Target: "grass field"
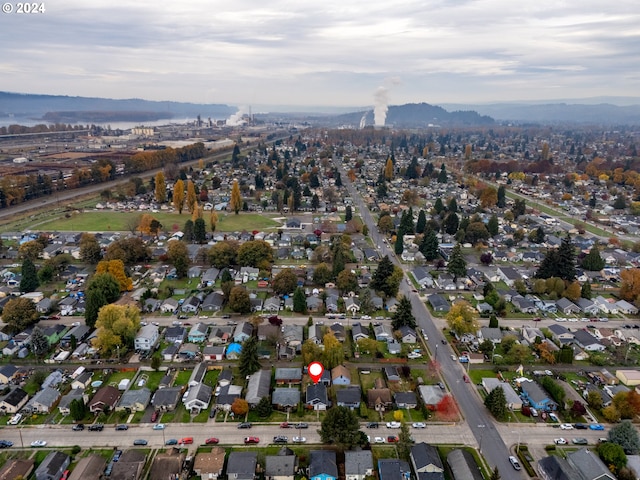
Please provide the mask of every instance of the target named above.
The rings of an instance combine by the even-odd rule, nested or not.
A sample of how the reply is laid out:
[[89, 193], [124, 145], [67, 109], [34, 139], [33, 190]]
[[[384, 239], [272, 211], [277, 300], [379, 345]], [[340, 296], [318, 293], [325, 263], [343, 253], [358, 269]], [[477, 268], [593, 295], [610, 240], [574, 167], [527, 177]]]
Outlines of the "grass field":
[[[63, 217], [47, 220], [39, 219], [28, 224], [20, 224], [23, 229], [58, 231], [85, 231], [89, 232], [108, 231], [128, 231], [130, 224], [141, 216], [144, 212], [132, 212], [88, 211], [74, 214], [68, 217]], [[232, 214], [220, 214], [217, 231], [263, 230], [281, 227], [281, 223], [268, 216], [251, 213], [242, 213], [238, 215]], [[191, 218], [189, 213], [184, 211], [182, 215], [172, 212], [158, 212], [151, 215], [163, 225], [163, 229], [170, 232], [182, 229], [186, 221]]]

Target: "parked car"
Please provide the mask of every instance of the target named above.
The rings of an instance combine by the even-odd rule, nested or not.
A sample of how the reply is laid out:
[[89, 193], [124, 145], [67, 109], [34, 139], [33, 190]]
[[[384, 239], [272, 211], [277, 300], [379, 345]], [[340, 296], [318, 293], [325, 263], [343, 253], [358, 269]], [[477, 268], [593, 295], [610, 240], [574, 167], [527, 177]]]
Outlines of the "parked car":
[[123, 451], [121, 450], [116, 450], [112, 459], [112, 462], [118, 462], [123, 453]]
[[249, 437], [245, 437], [244, 439], [244, 443], [247, 444], [256, 444], [260, 441], [258, 437], [251, 436]]
[[83, 431], [85, 427], [84, 424], [77, 424], [72, 427], [73, 432], [74, 431]]
[[168, 439], [165, 443], [165, 445], [169, 446], [173, 445], [177, 445], [178, 444], [178, 440], [176, 439]]
[[102, 424], [93, 424], [88, 427], [89, 432], [90, 431], [103, 431], [104, 427], [104, 425]]
[[181, 445], [193, 444], [193, 437], [184, 437], [179, 440], [178, 444]]
[[374, 443], [385, 443], [385, 441], [384, 437], [375, 437], [374, 439]]
[[295, 426], [296, 429], [308, 429], [309, 427], [310, 426], [306, 423], [297, 423]]
[[306, 442], [306, 438], [305, 437], [301, 437], [295, 436], [297, 437], [293, 437], [292, 441], [294, 442], [292, 443], [304, 443]]
[[12, 446], [13, 446], [13, 442], [6, 440], [0, 440], [0, 449], [8, 448]]
[[589, 428], [587, 424], [581, 423], [577, 423], [573, 426], [577, 429], [587, 429]]
[[124, 424], [118, 424], [117, 426], [116, 424], [115, 430], [120, 431], [125, 431], [129, 429], [128, 425]]
[[214, 408], [212, 408], [209, 414], [209, 418], [214, 418], [216, 414], [217, 410]]
[[438, 382], [438, 386], [441, 390], [445, 390], [445, 386], [442, 382]]
[[151, 416], [150, 422], [156, 422], [158, 419], [159, 413], [158, 411], [154, 411]]
[[519, 471], [521, 470], [521, 466], [519, 463], [518, 459], [514, 456], [509, 456], [509, 460], [515, 470]]
[[585, 438], [574, 438], [573, 440], [572, 438], [572, 443], [576, 445], [586, 445], [588, 444], [588, 440]]
[[287, 429], [292, 427], [292, 425], [290, 425], [290, 424], [286, 422], [282, 422], [280, 425], [280, 428], [285, 428]]
[[220, 439], [212, 437], [205, 440], [205, 444], [208, 445], [218, 444]]
[[242, 422], [244, 423], [239, 423], [237, 427], [239, 429], [250, 429], [252, 426], [253, 425], [249, 422]]
[[592, 430], [596, 430], [600, 431], [604, 430], [604, 426], [600, 424], [590, 424], [589, 427]]
[[133, 441], [133, 445], [136, 446], [145, 446], [148, 444], [147, 440], [143, 439], [137, 439]]
[[379, 423], [377, 422], [369, 422], [366, 424], [366, 428], [377, 428], [379, 427]]
[[397, 436], [388, 436], [387, 439], [387, 443], [397, 443], [399, 440]]
[[426, 428], [426, 424], [422, 422], [416, 422], [412, 424], [413, 429], [414, 428], [418, 428], [421, 429]]
[[566, 445], [568, 443], [566, 439], [562, 438], [557, 438], [553, 440], [556, 445]]
[[401, 428], [401, 423], [399, 422], [397, 422], [393, 421], [395, 422], [390, 422], [386, 423], [386, 427], [388, 428], [392, 428], [396, 429], [397, 428]]
[[166, 426], [162, 423], [158, 423], [153, 426], [153, 430], [164, 430]]
[[37, 448], [44, 447], [48, 444], [47, 443], [45, 440], [36, 440], [30, 443], [31, 447]]
[[275, 443], [284, 444], [288, 443], [288, 438], [287, 436], [277, 435], [279, 436], [274, 436], [273, 441]]
[[561, 426], [559, 427], [564, 430], [570, 430], [574, 428], [572, 424], [565, 424], [567, 423], [559, 425]]

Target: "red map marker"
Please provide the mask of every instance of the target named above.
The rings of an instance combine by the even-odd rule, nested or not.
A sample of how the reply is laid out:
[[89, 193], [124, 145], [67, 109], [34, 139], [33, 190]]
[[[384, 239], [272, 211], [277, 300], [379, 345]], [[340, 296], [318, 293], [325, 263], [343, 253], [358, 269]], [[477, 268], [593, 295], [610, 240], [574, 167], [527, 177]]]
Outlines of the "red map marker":
[[311, 379], [313, 380], [314, 384], [318, 383], [322, 376], [324, 371], [324, 367], [321, 362], [314, 361], [308, 365], [308, 373]]

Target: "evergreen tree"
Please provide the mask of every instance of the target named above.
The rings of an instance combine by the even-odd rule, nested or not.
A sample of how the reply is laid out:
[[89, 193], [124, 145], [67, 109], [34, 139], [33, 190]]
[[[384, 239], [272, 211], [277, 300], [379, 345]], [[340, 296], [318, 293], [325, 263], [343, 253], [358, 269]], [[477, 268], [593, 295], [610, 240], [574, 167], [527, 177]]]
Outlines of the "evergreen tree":
[[549, 249], [546, 254], [541, 263], [537, 271], [536, 270], [535, 278], [548, 279], [557, 276], [558, 269], [558, 265], [559, 257], [557, 249]]
[[396, 240], [394, 246], [394, 251], [397, 255], [401, 255], [402, 254], [404, 249], [403, 238], [403, 234], [399, 231], [397, 235], [396, 236]]
[[351, 221], [353, 217], [352, 208], [350, 205], [348, 205], [345, 210], [345, 222]]
[[447, 173], [446, 168], [444, 164], [442, 164], [441, 167], [437, 180], [438, 183], [447, 183]]
[[435, 231], [429, 228], [425, 234], [420, 245], [419, 250], [424, 256], [427, 261], [431, 261], [437, 258], [439, 249], [439, 243]]
[[401, 218], [399, 229], [398, 231], [402, 233], [403, 235], [408, 234], [410, 235], [415, 233], [415, 228], [413, 218], [413, 210], [411, 206], [409, 209], [404, 211]]
[[484, 404], [496, 419], [501, 420], [505, 418], [507, 414], [508, 409], [507, 408], [506, 397], [504, 391], [502, 387], [495, 387], [485, 398]]
[[256, 413], [262, 418], [268, 418], [271, 414], [273, 410], [271, 402], [268, 395], [264, 397], [262, 397], [256, 407]]
[[299, 313], [306, 313], [306, 297], [304, 291], [301, 287], [297, 287], [294, 292], [293, 301], [293, 311]]
[[590, 300], [592, 296], [591, 283], [588, 281], [581, 285], [581, 291], [580, 295], [582, 299], [583, 298]]
[[408, 425], [406, 423], [402, 423], [398, 437], [397, 449], [399, 458], [405, 460], [409, 460], [410, 453], [412, 446], [413, 442], [410, 433]]
[[529, 235], [529, 240], [534, 243], [539, 244], [543, 243], [545, 239], [545, 234], [544, 230], [542, 226], [540, 226]]
[[449, 200], [447, 208], [448, 212], [453, 213], [457, 213], [458, 209], [457, 202], [455, 197], [453, 197]]
[[197, 218], [194, 223], [193, 230], [193, 236], [196, 243], [203, 244], [206, 240], [206, 224], [203, 218]]
[[80, 421], [84, 419], [88, 412], [87, 406], [85, 404], [83, 399], [77, 398], [70, 402], [69, 406], [70, 414], [74, 421]]
[[38, 359], [44, 355], [49, 351], [49, 342], [47, 338], [40, 327], [36, 325], [33, 329], [31, 336], [31, 341], [30, 346], [31, 350]]
[[241, 374], [245, 377], [254, 373], [260, 369], [261, 367], [258, 356], [258, 344], [257, 337], [252, 336], [243, 343], [241, 353], [239, 359], [239, 367]]
[[416, 327], [416, 320], [412, 313], [412, 308], [410, 299], [408, 297], [402, 296], [399, 301], [396, 310], [391, 317], [392, 321], [392, 329], [397, 330], [403, 326], [407, 326], [413, 329], [417, 328]]
[[501, 480], [501, 477], [497, 466], [495, 466], [493, 471], [489, 479], [490, 480]]
[[435, 202], [433, 207], [437, 215], [438, 213], [438, 216], [441, 212], [445, 210], [445, 207], [440, 197], [438, 197]]
[[194, 222], [190, 219], [188, 219], [185, 223], [183, 230], [184, 236], [183, 234], [182, 240], [186, 242], [191, 243], [194, 239]]
[[20, 291], [24, 293], [32, 292], [36, 290], [39, 286], [39, 282], [36, 268], [33, 262], [29, 257], [25, 257], [23, 261], [22, 268], [22, 277], [20, 283]]
[[415, 231], [418, 234], [422, 234], [425, 232], [426, 224], [426, 216], [425, 211], [421, 209], [419, 212], [417, 221]]
[[563, 239], [558, 251], [558, 276], [563, 279], [569, 281], [573, 281], [576, 276], [575, 248], [568, 233], [567, 236]]
[[493, 237], [499, 233], [499, 223], [498, 218], [495, 214], [490, 217], [490, 218], [487, 224], [487, 229], [490, 235]]
[[506, 188], [502, 185], [498, 188], [497, 193], [497, 207], [502, 208], [506, 207]]
[[455, 213], [449, 213], [446, 217], [443, 223], [445, 233], [451, 235], [455, 235], [456, 233], [461, 227], [458, 215]]
[[394, 266], [389, 257], [385, 255], [378, 264], [378, 267], [372, 276], [370, 286], [374, 290], [381, 291], [385, 289], [386, 283], [387, 278], [393, 273]]
[[333, 278], [337, 278], [338, 274], [344, 270], [346, 264], [345, 255], [342, 249], [338, 247], [334, 249], [333, 264], [332, 268]]
[[359, 420], [355, 412], [346, 407], [337, 406], [328, 410], [321, 424], [320, 435], [322, 443], [331, 443], [335, 444], [342, 449], [349, 449], [354, 446], [363, 444], [367, 440], [365, 435], [359, 429], [360, 427]]
[[466, 275], [466, 271], [467, 265], [465, 260], [462, 254], [461, 245], [458, 241], [452, 250], [447, 266], [447, 271], [454, 276], [455, 279], [462, 277]]
[[605, 262], [602, 258], [599, 251], [598, 247], [595, 243], [591, 248], [589, 252], [583, 259], [581, 265], [583, 269], [590, 271], [599, 271], [603, 269], [605, 265]]
[[[497, 328], [499, 327], [498, 320], [495, 314], [492, 314], [490, 317], [489, 324], [489, 328]], [[495, 293], [495, 290], [494, 291]]]

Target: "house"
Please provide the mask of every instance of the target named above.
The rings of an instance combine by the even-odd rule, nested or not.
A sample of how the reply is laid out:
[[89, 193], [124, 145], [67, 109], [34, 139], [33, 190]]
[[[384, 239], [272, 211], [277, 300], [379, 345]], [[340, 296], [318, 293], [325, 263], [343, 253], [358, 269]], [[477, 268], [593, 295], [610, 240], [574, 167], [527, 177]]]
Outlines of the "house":
[[321, 383], [316, 384], [308, 384], [306, 391], [306, 397], [305, 404], [307, 408], [311, 408], [314, 410], [326, 410], [330, 405], [328, 400], [327, 387]]
[[294, 348], [295, 350], [299, 350], [302, 345], [303, 341], [304, 330], [302, 325], [282, 325], [282, 337], [287, 346]]
[[497, 273], [501, 280], [503, 280], [509, 287], [513, 287], [516, 281], [522, 279], [521, 275], [514, 267], [501, 266], [497, 268]]
[[561, 312], [565, 315], [575, 314], [580, 312], [580, 307], [566, 298], [561, 298], [556, 301], [556, 305], [559, 312]]
[[380, 388], [376, 387], [376, 388], [367, 390], [367, 407], [376, 411], [381, 412], [387, 411], [391, 409], [393, 405], [393, 401], [391, 391], [389, 388], [381, 387]]
[[255, 477], [257, 462], [257, 452], [240, 452], [234, 451], [229, 454], [227, 466], [227, 471], [226, 471], [228, 480], [253, 480]]
[[336, 397], [337, 405], [340, 406], [349, 408], [352, 410], [360, 407], [361, 399], [361, 391], [359, 386], [348, 386], [350, 387], [338, 389], [336, 392]]
[[134, 343], [134, 348], [137, 350], [144, 351], [148, 352], [154, 349], [159, 338], [159, 330], [158, 326], [151, 324], [147, 324], [140, 329], [135, 338]]
[[435, 409], [438, 404], [446, 395], [444, 391], [436, 385], [420, 385], [418, 388], [419, 394], [426, 407], [431, 410]]
[[265, 459], [265, 480], [294, 480], [298, 467], [297, 456], [291, 452], [288, 448], [284, 447], [275, 455], [267, 455]]
[[421, 288], [432, 288], [434, 284], [433, 278], [429, 272], [425, 267], [421, 266], [416, 266], [412, 271], [412, 275]]
[[552, 338], [558, 341], [562, 344], [566, 344], [572, 342], [574, 338], [574, 334], [567, 329], [567, 328], [562, 325], [558, 324], [551, 324], [548, 328], [552, 334]]
[[124, 451], [124, 452], [118, 461], [113, 463], [113, 469], [109, 478], [114, 479], [137, 479], [142, 478], [142, 472], [146, 462], [146, 453], [138, 449], [130, 449]]
[[178, 300], [170, 297], [166, 299], [163, 302], [160, 307], [160, 311], [163, 313], [171, 313], [177, 310], [177, 309], [179, 305]]
[[35, 461], [32, 459], [17, 459], [8, 459], [0, 470], [0, 480], [14, 480], [18, 478], [26, 479], [30, 477], [34, 469]]
[[330, 326], [330, 330], [334, 335], [339, 342], [344, 342], [346, 338], [345, 329], [343, 325], [339, 323], [336, 322]]
[[588, 299], [580, 297], [576, 301], [576, 303], [580, 308], [583, 313], [587, 315], [597, 315], [600, 310], [599, 305], [594, 302]]
[[90, 480], [99, 479], [104, 472], [107, 462], [103, 456], [96, 454], [92, 454], [80, 459], [77, 463], [72, 472], [67, 478], [70, 480]]
[[228, 384], [228, 385], [223, 386], [216, 390], [216, 409], [229, 412], [231, 411], [231, 407], [236, 399], [241, 397], [242, 390], [242, 386], [238, 385], [232, 385]]
[[206, 296], [202, 302], [201, 307], [202, 312], [213, 312], [220, 311], [224, 304], [224, 294], [217, 292], [211, 292]]
[[477, 334], [478, 342], [481, 343], [485, 340], [489, 340], [495, 345], [501, 343], [502, 339], [502, 332], [500, 328], [481, 327]]
[[354, 342], [358, 342], [359, 340], [369, 338], [369, 329], [358, 322], [357, 322], [353, 324], [352, 329], [352, 337]]
[[541, 340], [545, 338], [544, 334], [543, 334], [539, 328], [523, 326], [521, 333], [523, 338], [529, 345], [533, 345], [538, 337]]
[[205, 346], [203, 350], [203, 361], [220, 361], [224, 359], [224, 355], [226, 348], [223, 344], [218, 346]]
[[343, 386], [351, 384], [351, 375], [349, 370], [343, 365], [338, 365], [331, 370], [331, 380], [334, 385], [343, 385]]
[[457, 480], [483, 480], [484, 478], [478, 465], [475, 459], [471, 453], [465, 450], [459, 449], [454, 449], [447, 455], [446, 460], [450, 469], [453, 474], [453, 478]]
[[384, 374], [388, 382], [393, 382], [391, 383], [399, 382], [401, 379], [400, 373], [397, 367], [395, 366], [384, 366], [383, 369]]
[[322, 326], [316, 324], [312, 324], [308, 329], [308, 339], [318, 345], [322, 343], [323, 339], [322, 332]]
[[182, 343], [185, 338], [187, 333], [185, 328], [181, 326], [171, 326], [167, 327], [164, 333], [164, 337], [166, 341], [172, 344], [175, 343]]
[[582, 476], [572, 467], [566, 459], [556, 455], [552, 455], [543, 458], [538, 461], [538, 467], [539, 477], [543, 480], [583, 480]]
[[639, 310], [634, 305], [630, 303], [625, 300], [620, 300], [615, 303], [616, 307], [620, 313], [627, 315], [637, 315]]
[[87, 389], [90, 384], [93, 377], [93, 372], [86, 371], [81, 374], [75, 378], [71, 384], [71, 389]]
[[197, 453], [195, 459], [193, 469], [195, 474], [200, 476], [202, 479], [215, 480], [222, 476], [226, 453], [224, 449], [220, 447], [213, 447], [211, 452], [207, 452]]
[[186, 393], [183, 396], [182, 402], [188, 410], [196, 414], [203, 410], [208, 408], [212, 394], [212, 389], [210, 386], [203, 383], [199, 383], [196, 385], [190, 386]]
[[591, 334], [585, 330], [577, 330], [574, 335], [574, 340], [576, 344], [585, 350], [590, 351], [604, 351], [606, 348], [598, 339]]
[[310, 452], [309, 471], [309, 480], [337, 480], [338, 476], [338, 470], [336, 458], [336, 454], [334, 451], [326, 450], [313, 450]]
[[250, 338], [253, 333], [254, 327], [250, 322], [241, 322], [236, 326], [233, 337], [234, 342], [241, 343], [245, 341]]
[[411, 476], [410, 466], [407, 462], [395, 459], [380, 459], [378, 462], [379, 480], [410, 480]]
[[390, 326], [385, 324], [380, 324], [382, 325], [374, 326], [374, 333], [376, 341], [382, 341], [389, 342], [393, 340], [393, 332]]
[[345, 480], [363, 480], [368, 476], [373, 476], [373, 465], [372, 452], [369, 450], [362, 450], [358, 451], [344, 451], [345, 459], [344, 467], [345, 469]]
[[620, 381], [623, 384], [627, 386], [636, 386], [640, 385], [640, 371], [636, 370], [624, 369], [618, 369], [616, 372], [616, 376]]
[[436, 293], [428, 296], [427, 300], [434, 312], [441, 313], [447, 313], [450, 309], [450, 305], [448, 301], [441, 295]]
[[513, 388], [508, 382], [502, 382], [500, 379], [492, 377], [482, 377], [482, 384], [487, 394], [488, 394], [494, 389], [498, 387], [502, 388], [504, 392], [507, 406], [511, 410], [520, 410], [522, 407], [522, 400]]
[[183, 313], [196, 313], [200, 307], [201, 301], [199, 297], [195, 295], [186, 298], [180, 309]]
[[180, 344], [178, 343], [174, 343], [176, 344], [168, 345], [161, 353], [162, 357], [164, 361], [171, 362], [178, 353], [180, 348]]
[[208, 325], [202, 322], [199, 322], [193, 326], [190, 330], [188, 334], [188, 342], [193, 343], [203, 343], [207, 339]]
[[89, 409], [91, 413], [98, 413], [102, 412], [106, 409], [112, 410], [115, 406], [120, 396], [119, 390], [115, 387], [108, 385], [109, 386], [104, 386], [97, 391], [89, 403]]
[[149, 404], [151, 399], [151, 391], [147, 388], [143, 388], [139, 389], [129, 389], [124, 392], [121, 397], [120, 400], [115, 408], [116, 411], [124, 411], [128, 413], [144, 411]]
[[277, 385], [299, 385], [302, 381], [302, 368], [276, 368], [275, 375], [275, 381]]
[[616, 478], [602, 461], [596, 453], [586, 448], [581, 449], [567, 454], [567, 462], [586, 480], [616, 480]]
[[11, 382], [15, 377], [19, 370], [16, 366], [8, 364], [0, 367], [0, 383], [5, 385]]
[[16, 387], [4, 396], [0, 402], [0, 412], [7, 414], [14, 414], [18, 412], [27, 402], [29, 398], [27, 393], [21, 387]]
[[300, 402], [300, 398], [301, 396], [300, 391], [296, 388], [274, 388], [272, 395], [272, 405], [276, 408], [282, 410], [293, 410], [297, 409]]
[[183, 386], [171, 387], [159, 388], [154, 394], [150, 403], [153, 405], [154, 410], [163, 412], [172, 411], [177, 407], [183, 392]]
[[46, 387], [37, 392], [27, 403], [24, 408], [24, 409], [33, 413], [50, 413], [56, 405], [61, 397], [60, 393], [56, 388]]
[[411, 391], [407, 392], [397, 392], [394, 397], [395, 403], [398, 409], [415, 409], [418, 405], [417, 398], [415, 393]]
[[59, 412], [63, 415], [70, 415], [70, 405], [73, 400], [81, 400], [85, 405], [87, 399], [85, 395], [85, 390], [82, 388], [75, 389], [71, 389], [66, 395], [62, 396], [58, 405]]
[[209, 335], [208, 342], [210, 344], [226, 344], [232, 339], [232, 335], [235, 328], [232, 326], [213, 326]]
[[250, 407], [255, 408], [262, 398], [270, 396], [269, 395], [271, 380], [271, 370], [266, 370], [262, 369], [257, 371], [249, 377], [245, 399], [248, 403]]
[[542, 411], [549, 411], [557, 409], [557, 404], [551, 400], [543, 388], [535, 382], [528, 382], [526, 381], [521, 383], [522, 395], [524, 399], [528, 402], [530, 406]]
[[67, 454], [59, 451], [51, 451], [45, 458], [35, 471], [35, 480], [60, 480], [64, 472], [70, 464], [71, 460]]
[[444, 480], [444, 468], [436, 447], [423, 442], [415, 444], [411, 447], [410, 456], [410, 461], [416, 476], [419, 480], [432, 480], [440, 479]]
[[403, 326], [399, 329], [401, 336], [401, 342], [405, 344], [413, 344], [417, 343], [417, 335], [414, 329], [407, 326]]

